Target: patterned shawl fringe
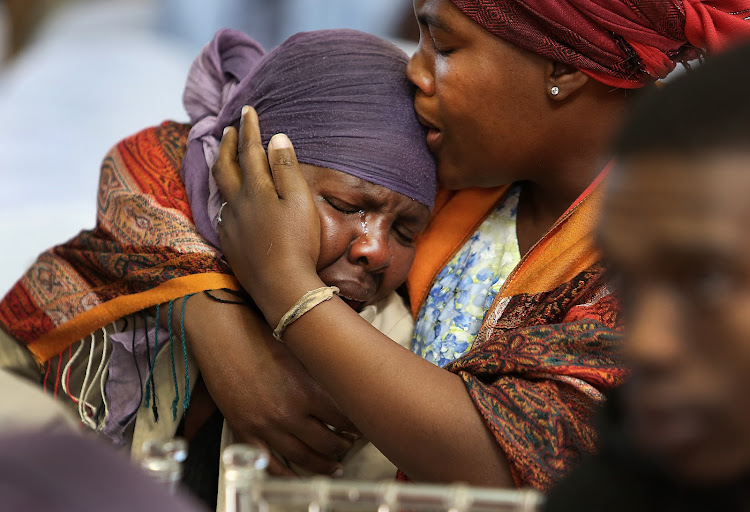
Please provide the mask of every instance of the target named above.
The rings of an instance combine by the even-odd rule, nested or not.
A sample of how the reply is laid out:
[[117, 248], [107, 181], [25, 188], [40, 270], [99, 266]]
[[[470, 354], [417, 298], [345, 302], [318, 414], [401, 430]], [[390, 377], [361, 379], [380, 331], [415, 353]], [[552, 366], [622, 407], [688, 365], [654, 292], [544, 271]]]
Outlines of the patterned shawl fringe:
[[[159, 345], [161, 307], [157, 304], [153, 318], [149, 315], [149, 311], [143, 310], [92, 333], [67, 349], [44, 363], [43, 388], [57, 399], [66, 399], [75, 404], [81, 422], [94, 431], [102, 432], [110, 418], [110, 400], [106, 389], [112, 354], [115, 349], [111, 335], [132, 333], [131, 342], [133, 365], [129, 370], [136, 374], [140, 395], [137, 407], [118, 421], [120, 427], [124, 428], [133, 421], [141, 407], [151, 410], [154, 422], [159, 421], [154, 371], [157, 353], [166, 347]], [[167, 304], [168, 337], [167, 341], [170, 358], [174, 394], [172, 398], [171, 408], [173, 421], [177, 421], [179, 404], [182, 398], [183, 411], [188, 408], [191, 398], [190, 372], [188, 366], [186, 337], [184, 325], [186, 301], [194, 294], [185, 296], [180, 307], [179, 340], [172, 330], [175, 300]], [[140, 362], [136, 349], [136, 333], [141, 333], [146, 337], [145, 356]], [[184, 364], [184, 394], [180, 397], [177, 364]], [[80, 385], [71, 385], [71, 375], [76, 368], [84, 373]], [[183, 360], [178, 363], [175, 352], [175, 343], [181, 343]], [[141, 363], [145, 363], [147, 372], [141, 373]]]

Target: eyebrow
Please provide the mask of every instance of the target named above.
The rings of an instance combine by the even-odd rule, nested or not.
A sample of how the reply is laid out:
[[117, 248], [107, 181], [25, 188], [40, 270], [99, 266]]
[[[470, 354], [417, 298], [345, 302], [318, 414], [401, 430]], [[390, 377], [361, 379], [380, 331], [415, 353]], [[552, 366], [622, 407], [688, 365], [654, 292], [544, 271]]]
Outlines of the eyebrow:
[[420, 24], [429, 26], [444, 31], [449, 32], [453, 32], [450, 26], [436, 14], [429, 12], [422, 12], [417, 15], [417, 19]]

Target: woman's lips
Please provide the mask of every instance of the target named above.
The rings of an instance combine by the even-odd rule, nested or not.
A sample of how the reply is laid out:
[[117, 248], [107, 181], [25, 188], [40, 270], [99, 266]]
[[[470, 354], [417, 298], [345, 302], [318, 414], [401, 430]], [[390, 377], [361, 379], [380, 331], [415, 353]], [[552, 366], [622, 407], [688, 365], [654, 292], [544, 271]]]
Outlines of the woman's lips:
[[435, 123], [424, 117], [417, 108], [417, 116], [420, 123], [428, 129], [426, 137], [426, 143], [431, 152], [435, 153], [439, 147], [442, 139], [442, 132]]
[[374, 289], [366, 285], [359, 282], [343, 281], [344, 282], [332, 283], [339, 288], [339, 295], [342, 300], [353, 309], [358, 312], [362, 310], [375, 293]]
[[345, 297], [346, 296], [341, 296], [341, 299], [351, 308], [355, 311], [359, 313], [364, 307], [366, 303], [361, 301], [359, 301]]
[[434, 154], [439, 149], [442, 138], [442, 132], [435, 128], [430, 128], [427, 133], [426, 139], [426, 143], [430, 151]]

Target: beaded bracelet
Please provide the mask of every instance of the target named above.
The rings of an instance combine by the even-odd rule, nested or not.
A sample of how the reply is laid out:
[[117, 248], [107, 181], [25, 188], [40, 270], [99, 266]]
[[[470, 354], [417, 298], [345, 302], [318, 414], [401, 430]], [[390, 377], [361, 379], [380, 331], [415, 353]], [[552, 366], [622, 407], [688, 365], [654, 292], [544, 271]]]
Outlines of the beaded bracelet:
[[318, 305], [331, 299], [333, 295], [339, 293], [339, 288], [333, 286], [328, 287], [323, 287], [307, 292], [283, 315], [273, 333], [275, 339], [283, 343], [281, 336], [284, 330], [291, 324], [303, 315]]

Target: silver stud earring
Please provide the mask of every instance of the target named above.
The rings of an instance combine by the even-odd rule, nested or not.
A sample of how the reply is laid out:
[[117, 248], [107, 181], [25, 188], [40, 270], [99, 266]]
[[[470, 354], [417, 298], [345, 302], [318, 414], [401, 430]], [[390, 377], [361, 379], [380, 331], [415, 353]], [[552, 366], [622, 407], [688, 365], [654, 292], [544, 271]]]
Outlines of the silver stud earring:
[[552, 96], [556, 96], [559, 94], [560, 90], [558, 86], [553, 86], [550, 90], [550, 92]]

